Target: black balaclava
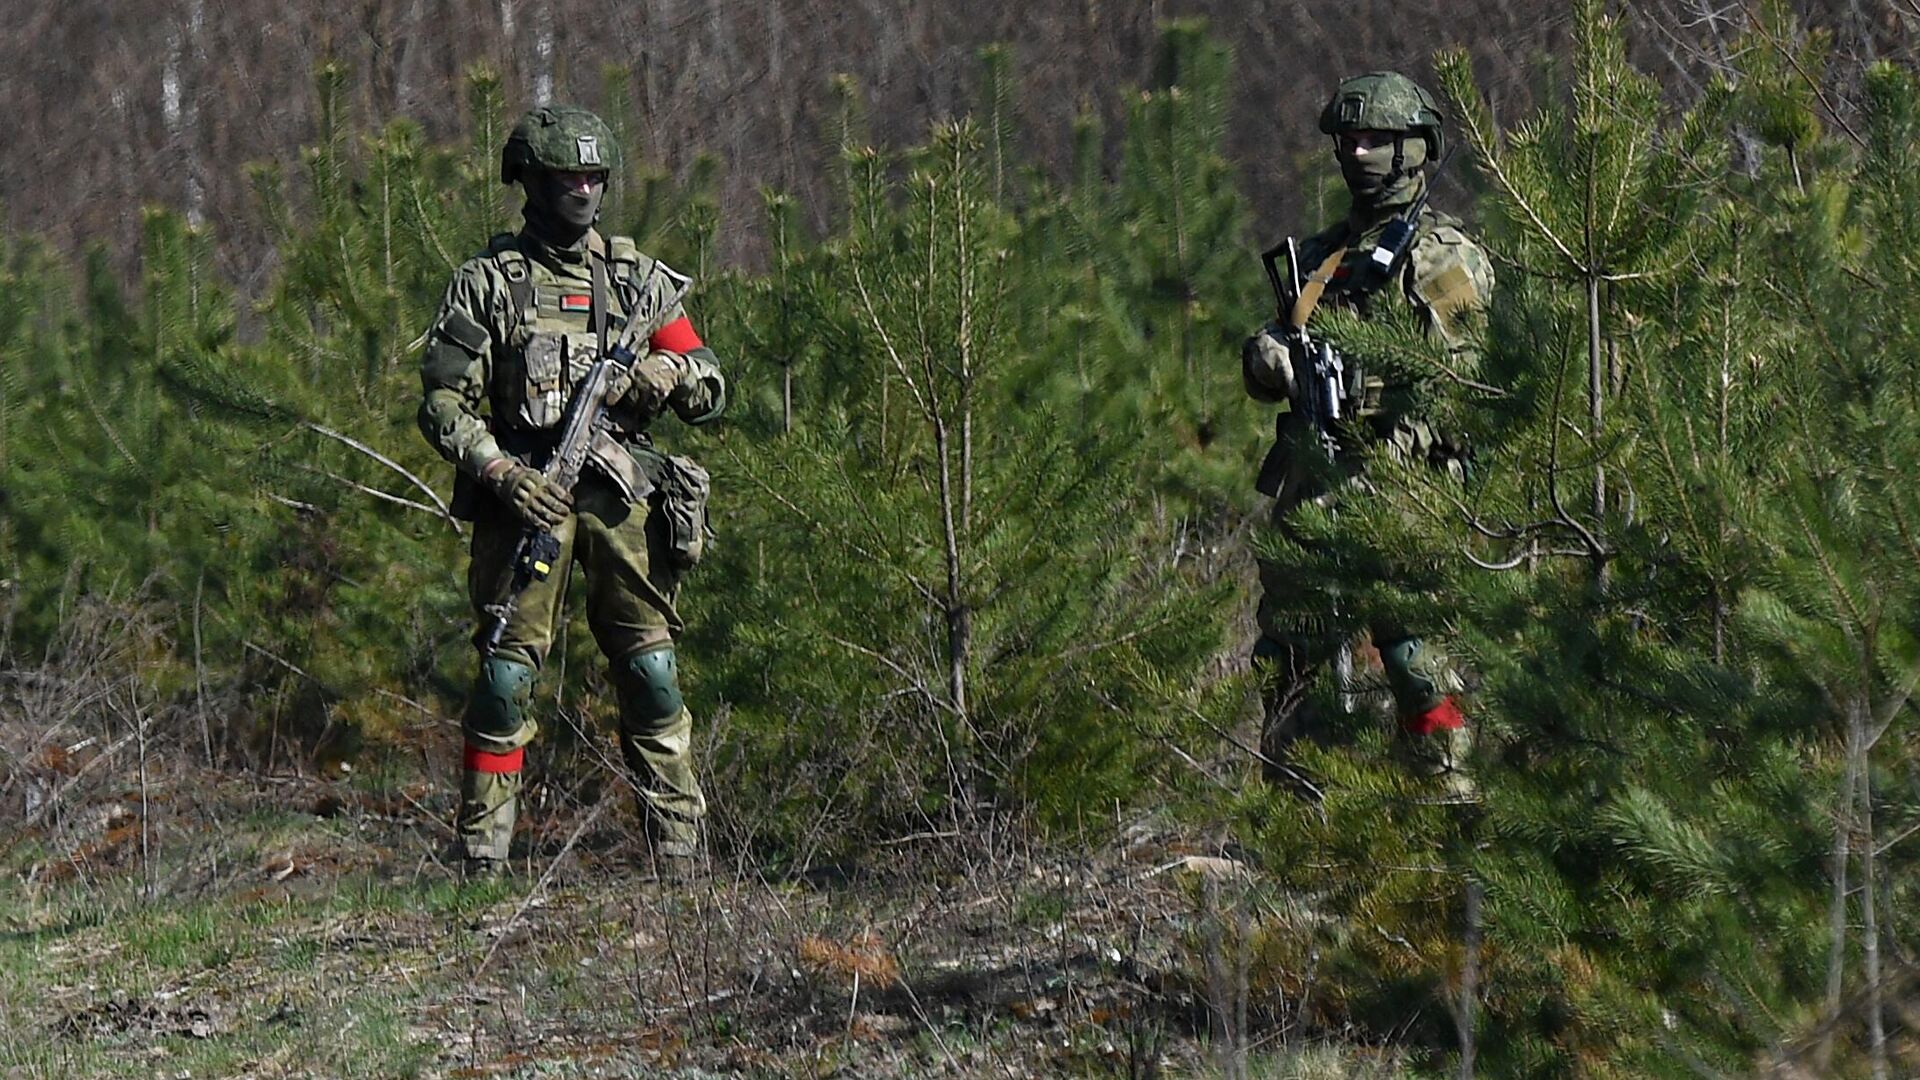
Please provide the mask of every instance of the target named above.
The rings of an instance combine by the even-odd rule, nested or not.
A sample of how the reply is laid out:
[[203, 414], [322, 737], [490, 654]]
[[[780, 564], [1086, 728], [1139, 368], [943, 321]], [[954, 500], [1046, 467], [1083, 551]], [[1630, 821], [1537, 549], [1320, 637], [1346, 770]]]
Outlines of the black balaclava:
[[606, 191], [605, 177], [587, 193], [583, 195], [563, 179], [563, 173], [541, 168], [527, 171], [523, 187], [527, 198], [522, 212], [530, 229], [542, 240], [557, 248], [570, 249], [578, 246], [597, 219]]

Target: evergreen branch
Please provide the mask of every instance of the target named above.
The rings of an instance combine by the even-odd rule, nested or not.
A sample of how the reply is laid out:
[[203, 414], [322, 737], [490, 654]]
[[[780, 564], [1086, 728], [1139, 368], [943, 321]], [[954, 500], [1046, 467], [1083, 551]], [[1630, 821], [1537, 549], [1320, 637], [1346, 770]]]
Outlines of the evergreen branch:
[[1286, 763], [1272, 759], [1256, 748], [1248, 746], [1231, 733], [1225, 730], [1189, 702], [1182, 700], [1178, 703], [1182, 710], [1221, 740], [1267, 767], [1287, 776], [1290, 782], [1300, 785], [1311, 797], [1316, 810], [1323, 823], [1327, 820], [1326, 794], [1310, 777]]
[[[1547, 492], [1558, 521], [1578, 533], [1591, 559], [1604, 560], [1610, 557], [1610, 553], [1592, 532], [1568, 513], [1560, 494], [1558, 480], [1562, 467], [1560, 463], [1560, 422], [1549, 424], [1550, 434]], [[1563, 419], [1562, 408], [1567, 366], [1570, 362], [1570, 355], [1563, 355], [1561, 369], [1556, 379], [1552, 411], [1556, 419]]]
[[458, 526], [447, 505], [430, 486], [395, 461], [364, 443], [318, 424], [303, 420], [300, 425], [303, 429], [341, 443], [367, 456], [397, 473], [430, 498], [443, 517]]
[[885, 559], [828, 527], [762, 479], [742, 461], [737, 452], [729, 446], [726, 454], [758, 488], [797, 517], [817, 534], [829, 538], [874, 566], [896, 573], [925, 600], [937, 606], [943, 602], [938, 594], [911, 572], [898, 565], [895, 560]]
[[861, 271], [859, 259], [855, 257], [848, 260], [857, 293], [868, 321], [880, 338], [890, 362], [906, 384], [923, 414], [931, 419], [935, 415], [933, 410], [908, 371], [892, 337], [878, 313]]
[[89, 392], [83, 392], [82, 396], [86, 402], [90, 413], [110, 442], [123, 459], [137, 471], [145, 472], [145, 467], [131, 452], [100, 409], [94, 395]]
[[[1591, 273], [1565, 241], [1549, 226], [1530, 200], [1522, 192], [1495, 152], [1496, 134], [1486, 129], [1487, 119], [1480, 113], [1485, 104], [1477, 100], [1471, 103], [1461, 99], [1460, 121], [1481, 165], [1482, 169], [1525, 216], [1537, 232], [1551, 244], [1569, 264], [1577, 268], [1582, 275]], [[1457, 65], [1466, 66], [1464, 53], [1453, 52], [1442, 58], [1440, 65], [1443, 69]]]
[[410, 180], [407, 184], [409, 195], [419, 222], [425, 235], [448, 270], [452, 271], [460, 265], [460, 261], [453, 256], [441, 239], [433, 217], [429, 214], [422, 198], [416, 174], [410, 174]]
[[1862, 150], [1870, 149], [1870, 145], [1844, 118], [1829, 97], [1824, 86], [1808, 72], [1797, 55], [1774, 35], [1771, 29], [1749, 4], [1742, 7], [1748, 18], [1750, 28], [1756, 31], [1792, 68], [1813, 93], [1846, 135]]
[[1867, 651], [1862, 636], [1871, 632], [1873, 618], [1858, 607], [1838, 568], [1834, 565], [1831, 554], [1823, 544], [1815, 526], [1809, 517], [1801, 499], [1791, 498], [1789, 503], [1802, 537], [1807, 543], [1806, 554], [1810, 556], [1829, 586], [1834, 604], [1849, 620], [1838, 626], [1851, 646], [1861, 653]]

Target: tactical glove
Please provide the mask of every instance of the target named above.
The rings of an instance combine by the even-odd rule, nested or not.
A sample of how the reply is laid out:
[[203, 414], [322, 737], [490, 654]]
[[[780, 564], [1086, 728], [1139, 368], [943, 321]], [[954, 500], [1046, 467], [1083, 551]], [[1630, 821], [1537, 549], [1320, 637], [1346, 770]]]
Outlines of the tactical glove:
[[1242, 349], [1243, 376], [1250, 394], [1266, 400], [1290, 400], [1294, 393], [1294, 376], [1291, 357], [1288, 348], [1280, 338], [1276, 327], [1269, 326], [1247, 338]]
[[657, 414], [664, 407], [669, 397], [678, 386], [688, 367], [685, 357], [679, 354], [665, 351], [653, 351], [622, 375], [611, 382], [605, 399], [609, 404], [630, 406], [645, 415]]
[[512, 508], [525, 524], [543, 529], [552, 529], [564, 522], [571, 511], [572, 496], [537, 470], [511, 461], [504, 468], [488, 467], [482, 476], [498, 497]]

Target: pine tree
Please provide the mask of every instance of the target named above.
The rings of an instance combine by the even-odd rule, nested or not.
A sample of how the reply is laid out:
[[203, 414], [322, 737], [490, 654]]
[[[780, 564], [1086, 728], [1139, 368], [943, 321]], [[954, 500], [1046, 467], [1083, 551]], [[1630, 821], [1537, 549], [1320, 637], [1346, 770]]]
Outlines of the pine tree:
[[[1886, 755], [1914, 679], [1911, 549], [1904, 544], [1912, 415], [1904, 260], [1871, 260], [1911, 228], [1907, 77], [1883, 70], [1869, 83], [1872, 133], [1852, 155], [1781, 104], [1781, 78], [1719, 86], [1692, 110], [1675, 112], [1627, 61], [1619, 30], [1596, 2], [1579, 6], [1568, 99], [1500, 132], [1457, 56], [1439, 66], [1488, 185], [1481, 234], [1502, 272], [1477, 371], [1466, 372], [1403, 319], [1335, 326], [1346, 349], [1418, 382], [1433, 414], [1473, 434], [1474, 478], [1456, 493], [1424, 469], [1372, 462], [1380, 497], [1343, 503], [1339, 517], [1305, 518], [1312, 549], [1279, 546], [1356, 615], [1387, 611], [1415, 625], [1442, 626], [1474, 676], [1484, 807], [1469, 849], [1373, 762], [1378, 735], [1307, 757], [1329, 791], [1318, 815], [1281, 805], [1263, 835], [1285, 864], [1328, 868], [1289, 877], [1326, 893], [1350, 927], [1381, 926], [1412, 948], [1374, 946], [1363, 933], [1339, 943], [1370, 978], [1404, 977], [1429, 986], [1462, 970], [1444, 887], [1421, 889], [1422, 867], [1467, 872], [1485, 887], [1487, 1011], [1480, 1022], [1480, 1067], [1498, 1074], [1691, 1075], [1790, 1061], [1808, 1046], [1884, 1076], [1893, 1052], [1884, 1002], [1889, 870], [1871, 824], [1890, 805], [1873, 755]], [[1739, 127], [1768, 117], [1752, 172], [1734, 168]], [[1356, 1000], [1360, 1017], [1403, 1015], [1387, 982]], [[1757, 23], [1747, 58], [1802, 40], [1775, 24]], [[1850, 985], [1866, 1007], [1843, 1012]]]

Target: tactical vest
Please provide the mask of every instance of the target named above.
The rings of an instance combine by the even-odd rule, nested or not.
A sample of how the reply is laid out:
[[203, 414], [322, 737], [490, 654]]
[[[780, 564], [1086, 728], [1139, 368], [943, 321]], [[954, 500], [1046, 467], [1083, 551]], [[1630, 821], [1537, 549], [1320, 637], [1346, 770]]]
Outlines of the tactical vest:
[[[512, 307], [503, 351], [497, 354], [490, 375], [489, 391], [494, 435], [504, 450], [524, 460], [540, 460], [553, 446], [575, 386], [584, 379], [598, 356], [602, 337], [596, 320], [589, 256], [587, 281], [561, 276], [520, 250], [516, 234], [502, 234], [491, 240], [487, 253], [506, 282]], [[648, 419], [621, 405], [608, 408], [611, 430], [598, 432], [588, 450], [587, 465], [614, 484], [628, 503], [644, 501], [656, 491], [671, 488], [674, 469], [668, 457], [653, 449], [645, 430]], [[638, 294], [654, 265], [627, 237], [605, 239], [607, 343], [615, 341], [641, 298]], [[698, 471], [689, 458], [684, 467]]]
[[[513, 309], [503, 354], [496, 356], [489, 389], [493, 415], [505, 424], [510, 435], [551, 431], [562, 423], [572, 388], [584, 378], [599, 354], [601, 334], [596, 322], [592, 283], [558, 275], [520, 250], [515, 234], [500, 234], [489, 243], [488, 254], [507, 283]], [[633, 304], [643, 274], [642, 257], [629, 239], [617, 237], [606, 240], [606, 339], [617, 337]]]
[[[1365, 237], [1348, 234], [1343, 227], [1317, 234], [1300, 245], [1300, 260], [1304, 271], [1316, 271], [1338, 251], [1342, 254], [1329, 273], [1319, 303], [1369, 316], [1379, 303], [1416, 302], [1427, 305], [1438, 319], [1446, 321], [1461, 304], [1476, 302], [1470, 282], [1456, 282], [1447, 274], [1436, 281], [1445, 294], [1426, 296], [1419, 287], [1420, 253], [1442, 227], [1460, 228], [1457, 219], [1430, 208], [1421, 213], [1406, 261], [1393, 276], [1384, 275], [1371, 265], [1377, 231]], [[1362, 376], [1359, 399], [1350, 406], [1354, 415], [1397, 455], [1409, 460], [1425, 460], [1457, 473], [1464, 469], [1465, 447], [1455, 452], [1428, 421], [1414, 414], [1405, 386], [1390, 385], [1377, 376]], [[1303, 413], [1297, 403], [1294, 408], [1275, 417], [1275, 441], [1264, 458], [1256, 478], [1256, 490], [1271, 496], [1281, 496], [1283, 489], [1298, 491], [1305, 480], [1304, 467], [1289, 450]], [[1346, 446], [1342, 451], [1358, 460], [1358, 447]]]

